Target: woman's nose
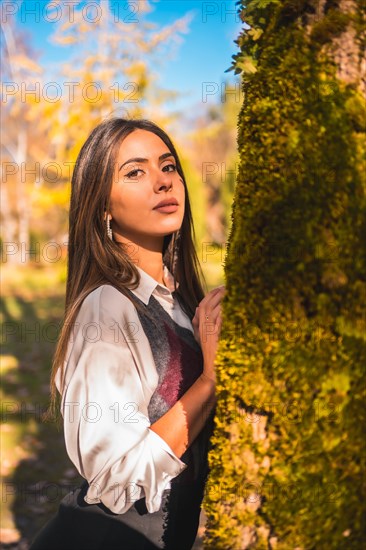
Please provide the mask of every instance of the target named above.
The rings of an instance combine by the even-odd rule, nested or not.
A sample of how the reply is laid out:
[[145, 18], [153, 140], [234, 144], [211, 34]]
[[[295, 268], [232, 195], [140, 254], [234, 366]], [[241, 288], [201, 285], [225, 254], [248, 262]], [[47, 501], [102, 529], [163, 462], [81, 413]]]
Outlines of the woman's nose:
[[159, 171], [159, 172], [157, 176], [155, 186], [157, 190], [166, 189], [170, 189], [172, 186], [172, 174], [169, 172], [165, 172]]

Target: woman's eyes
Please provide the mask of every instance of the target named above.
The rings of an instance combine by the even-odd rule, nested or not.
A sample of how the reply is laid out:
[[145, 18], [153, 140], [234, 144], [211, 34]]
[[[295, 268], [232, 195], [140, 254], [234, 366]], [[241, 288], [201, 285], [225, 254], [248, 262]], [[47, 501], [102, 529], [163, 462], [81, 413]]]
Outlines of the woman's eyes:
[[142, 172], [142, 170], [141, 169], [138, 169], [134, 170], [126, 174], [126, 177], [130, 178], [132, 177], [136, 177], [137, 173], [138, 172]]
[[163, 171], [164, 169], [165, 168], [171, 168], [174, 169], [170, 171], [176, 171], [176, 165], [172, 164], [170, 164], [163, 167]]
[[[136, 178], [138, 172], [143, 172], [143, 170], [141, 169], [136, 169], [126, 174], [126, 177], [131, 178]], [[170, 165], [166, 165], [163, 167], [163, 171], [167, 171], [172, 172], [176, 171], [176, 165], [172, 164], [168, 164]], [[166, 168], [169, 168], [169, 170], [166, 170]]]

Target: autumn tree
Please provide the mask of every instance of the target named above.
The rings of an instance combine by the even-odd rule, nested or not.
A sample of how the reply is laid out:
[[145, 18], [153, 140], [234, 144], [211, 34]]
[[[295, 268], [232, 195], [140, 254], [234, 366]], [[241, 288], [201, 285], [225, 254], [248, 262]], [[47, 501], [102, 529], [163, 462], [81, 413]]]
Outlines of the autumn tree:
[[2, 122], [1, 145], [1, 208], [3, 260], [16, 264], [23, 263], [30, 255], [31, 246], [30, 241], [31, 200], [32, 192], [40, 175], [37, 169], [36, 159], [46, 156], [46, 143], [41, 133], [36, 130], [31, 122], [31, 112], [29, 84], [39, 80], [43, 70], [36, 60], [34, 54], [27, 43], [26, 36], [18, 32], [14, 22], [10, 19], [2, 22], [1, 42], [2, 76], [2, 91], [1, 114]]
[[[27, 86], [40, 89], [38, 94], [28, 94], [22, 104], [14, 102], [14, 109], [7, 111], [10, 126], [17, 127], [23, 123], [24, 108], [32, 131], [32, 139], [25, 142], [18, 130], [14, 130], [23, 153], [17, 153], [17, 162], [29, 155], [30, 148], [34, 147], [34, 154], [40, 165], [37, 177], [21, 194], [22, 199], [33, 206], [32, 222], [23, 232], [29, 241], [30, 229], [43, 239], [48, 236], [62, 244], [67, 240], [67, 208], [69, 200], [71, 174], [80, 148], [93, 128], [105, 118], [110, 116], [141, 117], [150, 118], [167, 129], [175, 116], [167, 114], [166, 103], [175, 99], [178, 92], [163, 89], [157, 79], [158, 69], [162, 67], [162, 59], [168, 60], [186, 32], [191, 18], [189, 14], [164, 27], [149, 21], [147, 17], [152, 8], [148, 1], [130, 3], [127, 10], [116, 11], [117, 3], [104, 1], [92, 4], [93, 11], [83, 9], [82, 2], [61, 10], [52, 41], [61, 46], [72, 46], [72, 54], [53, 73], [51, 78], [40, 69], [35, 75], [36, 65], [28, 55], [27, 62], [34, 71], [27, 76]], [[25, 58], [16, 37], [19, 32], [13, 20], [12, 39], [7, 41], [15, 62]], [[46, 6], [49, 18], [57, 8], [56, 2], [51, 2]], [[40, 136], [46, 136], [46, 150], [40, 148]], [[12, 61], [11, 67], [21, 66]], [[17, 235], [12, 238], [17, 241], [21, 237]], [[23, 73], [20, 79], [25, 80]]]
[[206, 211], [203, 219], [205, 227], [205, 239], [220, 246], [226, 241], [231, 223], [231, 209], [238, 164], [238, 153], [236, 145], [237, 137], [237, 122], [242, 100], [242, 95], [239, 81], [226, 79], [219, 84], [211, 83], [211, 87], [215, 92], [215, 100], [214, 104], [203, 103], [202, 114], [197, 117], [192, 132], [187, 136], [191, 143], [190, 154], [194, 166], [199, 174], [205, 189], [205, 197]]

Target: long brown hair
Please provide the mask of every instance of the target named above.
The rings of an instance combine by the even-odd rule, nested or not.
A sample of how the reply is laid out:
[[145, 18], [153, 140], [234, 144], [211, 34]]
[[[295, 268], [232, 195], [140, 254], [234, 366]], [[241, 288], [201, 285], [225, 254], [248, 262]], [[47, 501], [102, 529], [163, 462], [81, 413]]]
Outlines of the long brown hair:
[[67, 348], [73, 325], [81, 305], [88, 294], [103, 284], [112, 285], [129, 298], [138, 309], [140, 305], [127, 289], [135, 289], [139, 285], [140, 275], [135, 265], [123, 247], [112, 240], [107, 236], [104, 214], [109, 211], [109, 200], [114, 174], [115, 161], [120, 146], [124, 139], [136, 129], [148, 130], [161, 138], [175, 158], [177, 170], [184, 183], [185, 191], [185, 211], [181, 229], [164, 237], [163, 250], [163, 261], [175, 278], [175, 294], [183, 310], [192, 320], [196, 308], [204, 296], [203, 285], [205, 281], [194, 246], [195, 235], [187, 186], [183, 170], [174, 145], [166, 133], [152, 121], [141, 119], [110, 118], [97, 126], [92, 132], [80, 150], [73, 173], [69, 217], [68, 270], [66, 291], [65, 310], [62, 327], [53, 359], [50, 387], [51, 391], [51, 402], [45, 418], [59, 418], [58, 403], [58, 392], [55, 382], [56, 372], [60, 369], [62, 385], [64, 377], [64, 366]]

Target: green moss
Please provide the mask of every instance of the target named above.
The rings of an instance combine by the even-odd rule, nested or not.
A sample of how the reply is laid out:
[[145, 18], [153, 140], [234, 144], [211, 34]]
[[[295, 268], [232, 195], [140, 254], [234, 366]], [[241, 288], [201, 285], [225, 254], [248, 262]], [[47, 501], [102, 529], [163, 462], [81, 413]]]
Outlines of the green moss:
[[236, 59], [253, 57], [257, 70], [243, 72], [243, 105], [239, 117], [240, 165], [233, 206], [233, 220], [225, 266], [227, 293], [223, 304], [224, 320], [217, 360], [219, 405], [210, 459], [210, 484], [222, 487], [223, 496], [220, 500], [206, 493], [204, 505], [209, 517], [204, 547], [236, 550], [270, 548], [276, 543], [277, 550], [295, 548], [357, 550], [365, 537], [361, 506], [365, 496], [362, 457], [363, 448], [362, 427], [365, 417], [364, 367], [366, 363], [365, 317], [366, 303], [366, 186], [364, 170], [365, 136], [361, 92], [337, 78], [336, 67], [320, 46], [317, 25], [330, 29], [327, 40], [341, 33], [345, 20], [334, 1], [324, 16], [310, 31], [303, 26], [314, 11], [314, 2], [259, 2], [254, 0], [242, 3], [242, 18], [254, 28], [264, 31], [259, 35], [242, 33], [238, 40], [242, 50]]
[[341, 12], [335, 9], [333, 9], [328, 11], [326, 16], [319, 21], [316, 25], [313, 26], [311, 36], [312, 41], [318, 44], [322, 45], [330, 41], [345, 31], [349, 23], [350, 18], [349, 14]]

